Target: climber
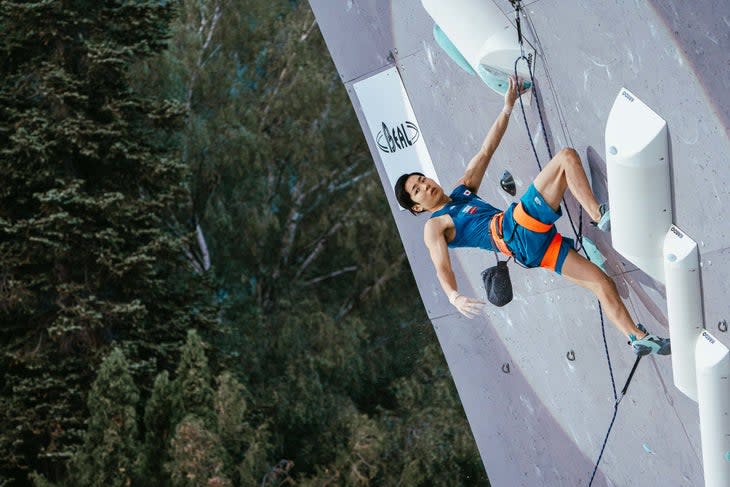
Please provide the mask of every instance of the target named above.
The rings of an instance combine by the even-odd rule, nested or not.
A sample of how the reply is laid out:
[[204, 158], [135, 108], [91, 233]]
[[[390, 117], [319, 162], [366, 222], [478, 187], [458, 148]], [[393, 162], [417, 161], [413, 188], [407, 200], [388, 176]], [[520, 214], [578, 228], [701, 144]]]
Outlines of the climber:
[[608, 317], [620, 331], [628, 337], [635, 353], [641, 356], [652, 353], [666, 355], [671, 353], [670, 341], [647, 332], [643, 325], [634, 323], [620, 298], [614, 282], [598, 267], [575, 251], [572, 239], [562, 237], [553, 225], [562, 214], [560, 204], [567, 188], [587, 212], [599, 230], [610, 230], [610, 212], [607, 205], [598, 203], [589, 184], [577, 152], [570, 148], [563, 149], [543, 168], [517, 204], [513, 204], [503, 213], [476, 195], [490, 161], [506, 130], [512, 109], [519, 95], [515, 77], [510, 78], [503, 109], [488, 132], [480, 150], [470, 161], [461, 179], [456, 182], [456, 188], [448, 195], [434, 180], [416, 172], [402, 175], [395, 184], [395, 194], [400, 205], [415, 214], [427, 211], [432, 213], [424, 228], [424, 240], [436, 269], [438, 279], [451, 304], [466, 317], [473, 318], [485, 303], [459, 293], [447, 248], [474, 247], [498, 251], [511, 256], [525, 267], [546, 267], [593, 292], [599, 300]]

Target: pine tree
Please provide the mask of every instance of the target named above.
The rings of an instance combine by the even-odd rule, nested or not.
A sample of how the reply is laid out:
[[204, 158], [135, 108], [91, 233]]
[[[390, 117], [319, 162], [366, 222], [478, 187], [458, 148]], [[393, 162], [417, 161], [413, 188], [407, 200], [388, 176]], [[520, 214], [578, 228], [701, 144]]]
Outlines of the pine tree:
[[228, 371], [217, 377], [217, 386], [214, 398], [214, 406], [217, 431], [226, 448], [233, 458], [237, 458], [241, 456], [251, 438], [253, 431], [246, 420], [247, 412], [247, 404], [245, 396], [247, 392], [244, 386], [232, 376]]
[[139, 400], [139, 392], [129, 372], [129, 366], [120, 348], [114, 348], [107, 358], [102, 363], [88, 398], [88, 407], [91, 413], [82, 447], [76, 454], [72, 462], [71, 479], [70, 483], [79, 487], [93, 487], [102, 485], [106, 487], [129, 487], [140, 472], [139, 442], [138, 435], [136, 410]]
[[176, 371], [176, 389], [181, 398], [182, 411], [187, 415], [194, 415], [212, 426], [213, 422], [213, 389], [211, 385], [212, 379], [208, 364], [203, 342], [195, 330], [188, 330], [187, 339], [181, 351], [180, 361]]
[[177, 426], [171, 443], [171, 460], [167, 466], [174, 487], [228, 487], [232, 485], [231, 479], [226, 476], [225, 467], [228, 462], [224, 449], [218, 436], [207, 428], [203, 421], [194, 415], [185, 417]]
[[227, 470], [232, 472], [231, 476], [238, 485], [251, 485], [258, 484], [268, 469], [267, 457], [271, 448], [269, 444], [269, 434], [265, 423], [254, 429], [250, 422], [250, 413], [246, 398], [249, 394], [245, 386], [238, 381], [230, 372], [225, 372], [217, 377], [217, 386], [214, 399], [217, 432], [228, 454], [229, 458], [238, 463], [237, 467], [232, 466]]
[[379, 427], [376, 421], [354, 411], [350, 411], [343, 417], [346, 427], [347, 443], [342, 445], [335, 460], [326, 466], [318, 466], [316, 474], [303, 480], [298, 484], [302, 487], [313, 487], [323, 485], [339, 485], [357, 487], [363, 487], [379, 485], [391, 485], [383, 482], [381, 471], [386, 463], [383, 454], [384, 439], [388, 434]]
[[151, 394], [145, 405], [144, 412], [144, 439], [142, 451], [143, 463], [143, 477], [149, 485], [154, 485], [158, 487], [164, 487], [169, 485], [169, 477], [162, 468], [169, 459], [168, 448], [175, 426], [182, 416], [182, 399], [174, 383], [169, 380], [168, 371], [164, 371], [156, 377]]
[[269, 458], [272, 447], [270, 439], [270, 434], [265, 424], [261, 424], [248, 439], [246, 451], [236, 467], [235, 472], [238, 481], [238, 485], [244, 486], [251, 485], [259, 485], [266, 472], [270, 471]]
[[22, 2], [7, 0], [0, 2], [0, 171], [3, 177], [0, 187], [0, 358], [0, 475], [23, 484], [27, 470], [39, 470], [52, 480], [64, 477], [64, 464], [81, 437], [87, 413], [84, 402], [96, 366], [114, 341], [124, 350], [143, 386], [149, 388], [158, 368], [172, 365], [186, 329], [212, 326], [208, 288], [194, 279], [182, 251], [194, 228], [188, 221], [178, 225], [176, 216], [190, 211], [185, 166], [179, 159], [177, 132], [183, 123], [184, 105], [134, 91], [128, 77], [131, 67], [165, 47], [174, 3], [156, 0], [99, 2], [84, 0]]

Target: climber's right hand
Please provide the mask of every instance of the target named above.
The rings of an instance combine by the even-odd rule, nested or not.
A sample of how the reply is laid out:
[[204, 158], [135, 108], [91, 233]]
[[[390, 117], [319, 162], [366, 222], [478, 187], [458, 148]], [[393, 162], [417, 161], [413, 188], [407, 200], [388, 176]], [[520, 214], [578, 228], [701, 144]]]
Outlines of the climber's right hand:
[[472, 319], [480, 313], [485, 303], [476, 299], [471, 298], [455, 292], [450, 294], [449, 299], [451, 303], [461, 314], [470, 319]]

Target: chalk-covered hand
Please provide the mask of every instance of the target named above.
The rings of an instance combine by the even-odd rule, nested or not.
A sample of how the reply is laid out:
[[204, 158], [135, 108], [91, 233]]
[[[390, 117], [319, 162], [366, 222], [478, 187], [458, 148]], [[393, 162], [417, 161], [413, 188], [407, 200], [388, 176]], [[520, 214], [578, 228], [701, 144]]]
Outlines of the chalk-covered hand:
[[472, 319], [480, 313], [485, 303], [481, 301], [462, 295], [457, 292], [452, 292], [449, 296], [449, 300], [452, 305], [456, 307], [458, 311], [466, 317]]
[[520, 95], [526, 91], [524, 84], [522, 79], [516, 79], [514, 75], [510, 75], [508, 88], [505, 94], [505, 98], [504, 107], [503, 111], [508, 114], [510, 113], [517, 99]]

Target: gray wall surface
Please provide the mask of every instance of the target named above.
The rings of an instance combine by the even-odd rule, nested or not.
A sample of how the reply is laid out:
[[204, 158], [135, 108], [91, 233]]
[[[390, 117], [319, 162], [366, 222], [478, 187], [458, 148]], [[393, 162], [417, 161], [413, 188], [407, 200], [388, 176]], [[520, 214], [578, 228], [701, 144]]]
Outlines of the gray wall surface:
[[[599, 200], [607, 199], [604, 132], [609, 111], [620, 88], [626, 87], [668, 122], [675, 224], [699, 244], [706, 328], [729, 347], [730, 337], [718, 329], [718, 323], [729, 318], [730, 225], [727, 220], [729, 198], [730, 107], [730, 1], [594, 1], [538, 0], [524, 3], [533, 28], [525, 24], [525, 35], [537, 50], [535, 77], [553, 150], [572, 145], [588, 163]], [[503, 308], [488, 307], [478, 319], [466, 320], [449, 303], [439, 285], [421, 235], [425, 218], [400, 211], [384, 172], [376, 144], [367, 139], [428, 314], [437, 333], [487, 471], [494, 487], [587, 485], [613, 413], [614, 402], [596, 301], [589, 292], [546, 270], [510, 266], [516, 299]], [[370, 134], [351, 84], [387, 68], [397, 65], [441, 181], [449, 191], [479, 146], [504, 102], [476, 77], [465, 74], [436, 44], [431, 34], [433, 22], [417, 0], [310, 0], [321, 30], [366, 134]], [[699, 486], [703, 481], [697, 405], [674, 387], [669, 357], [644, 358], [621, 405], [594, 485]], [[669, 336], [664, 287], [611, 250], [609, 236], [584, 229], [608, 258], [607, 268], [632, 316], [659, 335]], [[498, 180], [505, 168], [513, 172], [520, 196], [538, 172], [518, 106], [478, 193], [493, 205], [503, 208], [515, 200], [499, 188]], [[462, 293], [484, 297], [480, 271], [495, 262], [493, 254], [469, 249], [450, 252]], [[607, 321], [606, 334], [617, 386], [620, 390], [635, 359], [624, 338]], [[540, 133], [535, 103], [527, 107], [527, 119], [533, 135]], [[541, 137], [534, 137], [543, 163], [548, 159]], [[573, 235], [565, 217], [557, 226], [564, 235]], [[495, 1], [513, 19], [508, 0]], [[568, 198], [568, 207], [577, 219], [576, 202]], [[572, 350], [576, 360], [566, 360]]]

